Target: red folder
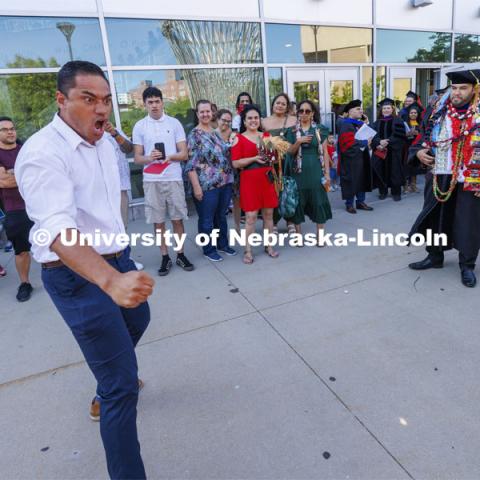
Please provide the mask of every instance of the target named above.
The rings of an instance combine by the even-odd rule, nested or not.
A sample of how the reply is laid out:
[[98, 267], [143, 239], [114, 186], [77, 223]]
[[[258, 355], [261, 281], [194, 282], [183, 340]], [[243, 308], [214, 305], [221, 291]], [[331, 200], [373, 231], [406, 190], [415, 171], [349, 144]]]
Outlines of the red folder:
[[144, 170], [144, 173], [153, 174], [161, 174], [170, 164], [170, 162], [159, 163], [157, 162], [153, 162], [147, 166]]

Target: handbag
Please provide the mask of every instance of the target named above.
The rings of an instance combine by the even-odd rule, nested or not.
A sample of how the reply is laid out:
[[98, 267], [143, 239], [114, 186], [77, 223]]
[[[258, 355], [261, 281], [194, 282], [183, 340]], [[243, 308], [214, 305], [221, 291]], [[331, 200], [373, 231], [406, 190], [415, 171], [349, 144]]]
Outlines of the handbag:
[[374, 152], [374, 155], [383, 160], [385, 160], [388, 154], [388, 152], [387, 148], [381, 150], [377, 148]]
[[279, 213], [282, 217], [287, 219], [293, 217], [296, 211], [299, 201], [299, 195], [298, 186], [296, 180], [291, 176], [287, 174], [287, 169], [290, 163], [288, 158], [285, 163], [286, 165], [285, 173], [282, 180], [282, 187], [279, 194], [279, 204], [278, 209]]

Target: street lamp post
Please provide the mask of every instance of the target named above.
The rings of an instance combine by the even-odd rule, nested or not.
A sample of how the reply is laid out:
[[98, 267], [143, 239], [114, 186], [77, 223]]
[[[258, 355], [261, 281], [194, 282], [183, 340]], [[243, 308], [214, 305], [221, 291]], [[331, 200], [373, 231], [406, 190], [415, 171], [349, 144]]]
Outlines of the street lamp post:
[[60, 30], [61, 32], [65, 37], [68, 45], [69, 51], [70, 60], [73, 61], [73, 53], [71, 43], [71, 39], [75, 29], [75, 25], [70, 22], [57, 22], [56, 24], [56, 28]]

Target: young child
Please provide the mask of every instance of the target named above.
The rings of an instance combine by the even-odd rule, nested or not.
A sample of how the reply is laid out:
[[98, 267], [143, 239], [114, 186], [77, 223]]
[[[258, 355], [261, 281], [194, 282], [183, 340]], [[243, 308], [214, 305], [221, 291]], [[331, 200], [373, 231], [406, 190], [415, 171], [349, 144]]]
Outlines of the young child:
[[337, 191], [339, 187], [338, 188], [337, 162], [337, 158], [336, 143], [334, 135], [330, 132], [327, 138], [326, 143], [326, 148], [330, 161], [330, 173], [331, 187], [331, 191]]

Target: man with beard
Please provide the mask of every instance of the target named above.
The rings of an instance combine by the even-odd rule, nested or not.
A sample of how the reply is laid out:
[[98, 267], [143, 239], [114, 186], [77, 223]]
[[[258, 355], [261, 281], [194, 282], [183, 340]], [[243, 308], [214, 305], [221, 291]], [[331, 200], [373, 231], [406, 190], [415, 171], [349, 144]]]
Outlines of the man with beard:
[[480, 67], [451, 71], [447, 75], [451, 81], [450, 95], [442, 98], [429, 118], [426, 129], [420, 141], [410, 149], [410, 158], [414, 158], [432, 169], [426, 182], [424, 206], [409, 234], [424, 233], [429, 229], [434, 233], [445, 233], [448, 238], [448, 245], [441, 247], [427, 246], [428, 255], [424, 260], [409, 264], [410, 269], [419, 270], [443, 267], [444, 251], [453, 248], [459, 251], [459, 262], [462, 284], [468, 287], [473, 287], [477, 284], [474, 269], [480, 246], [480, 125], [479, 92]]
[[[374, 209], [365, 203], [365, 192], [370, 192], [372, 188], [372, 174], [369, 151], [369, 142], [366, 140], [357, 140], [354, 136], [364, 123], [361, 120], [363, 113], [360, 100], [354, 100], [347, 104], [344, 110], [347, 116], [343, 121], [340, 128], [338, 145], [340, 154], [338, 170], [340, 175], [340, 180], [342, 195], [342, 199], [345, 200], [347, 213], [356, 214], [358, 210], [370, 211]], [[356, 210], [353, 205], [356, 197]]]
[[[22, 148], [15, 167], [15, 173], [20, 191], [25, 201], [28, 214], [34, 223], [31, 234], [33, 256], [42, 266], [42, 279], [46, 290], [74, 336], [97, 382], [97, 396], [92, 403], [91, 412], [98, 403], [100, 408], [100, 430], [105, 450], [109, 475], [114, 479], [146, 479], [138, 438], [136, 422], [139, 385], [137, 360], [134, 349], [149, 324], [150, 314], [147, 298], [152, 292], [154, 282], [148, 274], [137, 271], [129, 255], [129, 248], [119, 239], [108, 243], [104, 238], [125, 234], [120, 208], [120, 181], [115, 151], [103, 133], [112, 110], [110, 86], [101, 68], [89, 62], [71, 61], [64, 65], [58, 73], [56, 99], [58, 111], [52, 122], [31, 137]], [[103, 236], [100, 242], [92, 246], [84, 245], [77, 232], [93, 235], [98, 230]]]

